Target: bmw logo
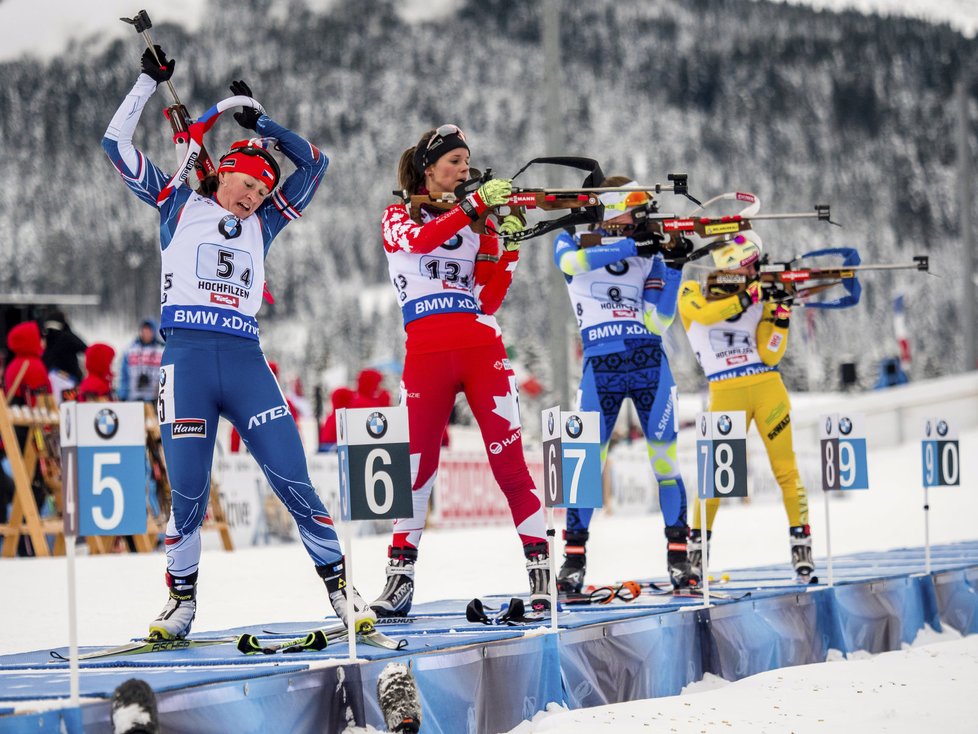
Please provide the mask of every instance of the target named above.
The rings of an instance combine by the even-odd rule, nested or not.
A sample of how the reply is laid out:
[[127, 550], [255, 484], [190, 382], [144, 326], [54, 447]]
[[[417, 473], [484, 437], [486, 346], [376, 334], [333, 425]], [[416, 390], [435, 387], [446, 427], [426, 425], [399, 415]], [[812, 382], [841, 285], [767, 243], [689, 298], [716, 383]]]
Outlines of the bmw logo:
[[65, 436], [70, 439], [72, 436], [72, 411], [65, 411], [64, 415], [65, 417]]
[[936, 431], [939, 436], [947, 436], [949, 428], [947, 423], [943, 420], [939, 420], [936, 425]]
[[223, 237], [228, 240], [236, 238], [242, 233], [242, 229], [240, 221], [236, 216], [229, 214], [221, 219], [218, 226], [218, 230]]
[[613, 275], [620, 276], [626, 274], [630, 267], [628, 263], [623, 260], [610, 264], [606, 266], [606, 271]]
[[366, 428], [370, 436], [374, 438], [379, 438], [383, 437], [387, 430], [388, 426], [386, 417], [380, 411], [371, 413], [366, 422]]
[[925, 435], [926, 437], [930, 437], [932, 430], [931, 426], [931, 422], [928, 420], [925, 424]]
[[728, 435], [732, 429], [732, 422], [728, 415], [724, 414], [719, 417], [717, 424], [717, 428], [722, 435]]
[[99, 411], [96, 415], [94, 421], [94, 427], [98, 435], [104, 439], [110, 439], [117, 433], [119, 426], [119, 422], [118, 417], [113, 410], [107, 408]]
[[159, 383], [161, 387], [165, 385], [167, 379], [165, 370], [161, 369], [159, 375]]
[[554, 415], [553, 411], [548, 413], [548, 435], [553, 435], [554, 433], [555, 422]]
[[832, 421], [831, 417], [826, 417], [825, 427], [825, 431], [826, 435], [832, 435]]
[[707, 432], [707, 423], [706, 416], [702, 416], [700, 423], [700, 432], [702, 436], [706, 436]]
[[839, 423], [839, 430], [842, 435], [849, 435], [853, 428], [852, 421], [847, 417], [841, 417]]
[[442, 244], [442, 248], [448, 250], [453, 250], [457, 249], [461, 246], [463, 241], [462, 236], [457, 234], [449, 240]]
[[575, 439], [580, 437], [583, 431], [583, 423], [580, 417], [576, 415], [571, 415], [567, 420], [565, 428], [567, 433], [570, 437]]

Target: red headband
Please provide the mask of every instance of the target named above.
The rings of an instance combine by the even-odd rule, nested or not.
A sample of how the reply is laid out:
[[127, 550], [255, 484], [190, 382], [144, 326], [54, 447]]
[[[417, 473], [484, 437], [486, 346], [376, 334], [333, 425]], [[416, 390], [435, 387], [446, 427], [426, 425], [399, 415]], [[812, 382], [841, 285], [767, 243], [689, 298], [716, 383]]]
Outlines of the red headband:
[[251, 176], [267, 186], [270, 192], [277, 184], [277, 173], [262, 154], [243, 152], [249, 149], [239, 149], [228, 154], [223, 158], [218, 169], [219, 173], [225, 171], [243, 173]]

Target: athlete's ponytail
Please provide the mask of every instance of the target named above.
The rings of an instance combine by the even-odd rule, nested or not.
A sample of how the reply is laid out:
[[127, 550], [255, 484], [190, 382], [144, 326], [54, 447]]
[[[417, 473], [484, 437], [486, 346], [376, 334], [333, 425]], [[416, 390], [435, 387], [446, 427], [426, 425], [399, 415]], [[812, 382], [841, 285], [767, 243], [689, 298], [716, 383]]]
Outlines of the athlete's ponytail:
[[424, 171], [418, 169], [415, 160], [415, 153], [419, 148], [425, 149], [436, 131], [432, 129], [423, 134], [417, 145], [410, 147], [403, 152], [398, 165], [398, 179], [400, 189], [406, 190], [410, 196], [419, 193], [424, 184]]

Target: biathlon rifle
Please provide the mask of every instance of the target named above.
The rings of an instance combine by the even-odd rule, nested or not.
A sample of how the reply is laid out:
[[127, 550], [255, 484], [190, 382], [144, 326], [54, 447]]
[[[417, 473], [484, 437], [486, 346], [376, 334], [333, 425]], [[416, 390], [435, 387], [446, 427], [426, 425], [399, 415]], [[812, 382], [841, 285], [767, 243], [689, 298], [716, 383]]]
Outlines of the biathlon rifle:
[[[667, 257], [672, 253], [674, 259], [692, 261], [705, 256], [715, 249], [724, 245], [738, 233], [754, 229], [753, 222], [768, 220], [813, 219], [840, 226], [831, 220], [830, 205], [816, 204], [813, 212], [797, 212], [758, 214], [760, 203], [756, 195], [746, 192], [732, 192], [717, 196], [698, 206], [691, 215], [681, 216], [671, 213], [660, 213], [656, 200], [650, 200], [647, 204], [632, 210], [634, 224], [625, 226], [603, 225], [607, 235], [592, 232], [581, 235], [580, 241], [582, 248], [613, 242], [626, 235], [639, 243], [648, 244], [647, 254], [661, 252]], [[717, 217], [693, 216], [714, 202], [724, 199], [736, 200], [749, 205], [738, 214]], [[711, 241], [696, 250], [689, 238], [691, 234]]]
[[[884, 264], [862, 264], [858, 251], [853, 248], [827, 248], [804, 254], [786, 262], [769, 262], [768, 255], [764, 255], [759, 262], [757, 275], [749, 276], [743, 273], [727, 271], [714, 271], [707, 276], [707, 298], [712, 300], [742, 292], [753, 280], [761, 281], [761, 301], [793, 304], [813, 308], [834, 309], [851, 307], [859, 302], [861, 291], [858, 275], [860, 271], [883, 270], [913, 270], [929, 272], [929, 256], [913, 256], [911, 263]], [[806, 267], [802, 260], [835, 255], [844, 259], [840, 267]], [[845, 293], [833, 299], [819, 302], [803, 300], [840, 285], [844, 287]]]
[[[193, 121], [187, 109], [181, 102], [171, 81], [167, 79], [166, 84], [174, 103], [164, 109], [164, 114], [170, 125], [173, 132], [173, 140], [178, 152], [178, 158], [182, 159], [185, 152], [190, 142], [190, 135], [189, 128]], [[152, 27], [152, 23], [146, 11], [141, 9], [134, 18], [121, 18], [119, 19], [135, 27], [136, 32], [142, 36], [149, 50], [157, 61], [162, 66], [161, 60], [156, 56], [155, 44], [149, 32]], [[194, 166], [199, 180], [203, 181], [207, 176], [216, 175], [216, 168], [206, 149], [202, 144], [194, 162]]]
[[[521, 242], [561, 228], [600, 222], [603, 214], [603, 206], [598, 195], [607, 192], [635, 192], [660, 193], [668, 190], [700, 203], [688, 195], [687, 174], [668, 174], [669, 184], [629, 187], [599, 187], [604, 175], [599, 163], [594, 159], [571, 156], [556, 156], [532, 159], [514, 174], [513, 180], [530, 167], [537, 164], [558, 165], [586, 171], [587, 175], [580, 187], [560, 188], [526, 188], [514, 186], [507, 202], [484, 213], [472, 226], [475, 231], [484, 234], [487, 217], [515, 214], [525, 221], [527, 210], [553, 211], [568, 210], [568, 214], [557, 218], [538, 222], [506, 238]], [[493, 177], [491, 168], [482, 173], [475, 170], [475, 176], [449, 193], [410, 195], [406, 190], [394, 191], [394, 195], [400, 197], [409, 208], [412, 219], [419, 221], [422, 207], [446, 211], [456, 206], [463, 199]]]

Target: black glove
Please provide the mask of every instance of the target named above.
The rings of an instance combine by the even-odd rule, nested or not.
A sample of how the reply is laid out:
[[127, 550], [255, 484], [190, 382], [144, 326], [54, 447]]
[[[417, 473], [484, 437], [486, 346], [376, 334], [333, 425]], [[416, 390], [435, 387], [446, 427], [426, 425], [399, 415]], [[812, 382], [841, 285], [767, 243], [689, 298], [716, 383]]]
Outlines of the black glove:
[[141, 59], [141, 71], [152, 78], [158, 84], [169, 80], [172, 76], [174, 69], [175, 62], [173, 59], [167, 60], [164, 51], [159, 45], [154, 45], [155, 55], [147, 48], [144, 52]]
[[693, 249], [693, 245], [692, 241], [685, 237], [680, 236], [671, 249], [664, 251], [663, 257], [666, 265], [671, 268], [681, 271]]
[[660, 248], [658, 242], [654, 242], [646, 244], [636, 244], [636, 255], [642, 257], [653, 257], [660, 252]]
[[[233, 117], [241, 127], [257, 132], [257, 123], [261, 113], [256, 109], [248, 107], [244, 107], [238, 112], [234, 113]], [[234, 80], [230, 85], [230, 91], [237, 96], [245, 96], [252, 97], [252, 93], [249, 86], [242, 80]]]

